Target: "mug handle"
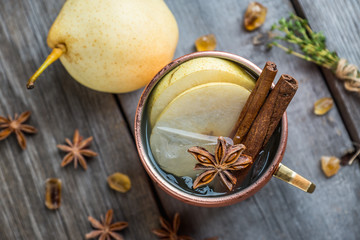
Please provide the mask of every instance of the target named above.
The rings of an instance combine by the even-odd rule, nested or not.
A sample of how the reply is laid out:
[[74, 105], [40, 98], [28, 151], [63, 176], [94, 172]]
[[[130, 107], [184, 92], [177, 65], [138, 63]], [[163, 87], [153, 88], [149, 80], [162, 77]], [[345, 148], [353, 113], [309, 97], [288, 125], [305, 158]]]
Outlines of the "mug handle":
[[316, 185], [310, 181], [295, 172], [284, 165], [280, 163], [277, 169], [274, 173], [273, 176], [286, 182], [304, 191], [309, 193], [313, 193], [316, 187]]

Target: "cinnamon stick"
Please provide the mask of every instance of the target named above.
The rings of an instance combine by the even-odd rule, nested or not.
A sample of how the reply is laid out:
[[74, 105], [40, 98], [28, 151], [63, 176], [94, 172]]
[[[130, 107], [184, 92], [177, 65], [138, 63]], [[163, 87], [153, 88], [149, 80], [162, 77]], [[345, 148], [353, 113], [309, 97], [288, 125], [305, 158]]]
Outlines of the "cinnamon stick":
[[248, 132], [261, 107], [265, 101], [271, 87], [273, 81], [277, 73], [277, 69], [276, 64], [270, 61], [267, 61], [257, 81], [255, 86], [250, 95], [246, 103], [241, 112], [238, 120], [234, 127], [231, 135], [234, 141], [234, 145], [243, 142], [244, 138]]
[[247, 147], [244, 153], [252, 157], [255, 158], [263, 147], [266, 145], [276, 128], [284, 113], [286, 109], [296, 92], [298, 88], [298, 82], [292, 77], [288, 75], [283, 74], [280, 78], [274, 89], [270, 93], [265, 102], [261, 108], [251, 127], [242, 143]]

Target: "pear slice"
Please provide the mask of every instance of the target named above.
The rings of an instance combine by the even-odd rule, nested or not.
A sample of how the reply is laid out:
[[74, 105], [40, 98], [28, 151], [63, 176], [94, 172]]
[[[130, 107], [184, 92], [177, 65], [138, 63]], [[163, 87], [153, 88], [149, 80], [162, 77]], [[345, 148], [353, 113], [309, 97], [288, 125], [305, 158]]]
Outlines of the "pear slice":
[[193, 87], [203, 84], [213, 82], [226, 82], [238, 84], [251, 91], [255, 85], [255, 79], [237, 64], [231, 61], [219, 58], [211, 57], [202, 57], [187, 61], [174, 69], [170, 72], [157, 84], [150, 97], [148, 103], [149, 115], [151, 127], [153, 127], [158, 116], [173, 99], [181, 93]]
[[[202, 146], [214, 153], [214, 151], [218, 136], [228, 136], [236, 122], [243, 107], [250, 94], [250, 91], [239, 85], [231, 83], [223, 83], [216, 82], [200, 85], [192, 88], [180, 94], [174, 99], [168, 105], [159, 116], [151, 133], [150, 140], [150, 145], [154, 158], [162, 169], [174, 175], [194, 177], [199, 172], [192, 170], [197, 162], [187, 151], [190, 147], [197, 146]], [[231, 143], [231, 138], [226, 140]]]

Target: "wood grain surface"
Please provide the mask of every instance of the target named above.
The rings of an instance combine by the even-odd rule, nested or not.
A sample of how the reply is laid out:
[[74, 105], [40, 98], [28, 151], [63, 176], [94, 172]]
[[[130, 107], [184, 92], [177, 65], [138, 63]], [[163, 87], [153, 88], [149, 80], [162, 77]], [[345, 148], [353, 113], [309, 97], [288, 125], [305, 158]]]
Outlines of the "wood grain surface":
[[[355, 239], [360, 232], [357, 228], [349, 232], [347, 227], [359, 214], [357, 207], [360, 184], [353, 180], [360, 173], [356, 166], [343, 168], [341, 172], [333, 178], [327, 179], [321, 172], [319, 159], [323, 155], [332, 155], [339, 156], [352, 147], [351, 141], [337, 109], [332, 109], [329, 114], [322, 117], [316, 117], [313, 113], [313, 103], [319, 98], [331, 95], [318, 67], [289, 55], [280, 50], [275, 48], [267, 52], [264, 46], [252, 46], [252, 38], [260, 32], [265, 32], [281, 17], [285, 17], [294, 10], [291, 3], [287, 1], [261, 1], [268, 9], [267, 21], [258, 31], [247, 33], [242, 26], [243, 15], [249, 1], [184, 1], [167, 1], [168, 5], [173, 12], [179, 24], [180, 36], [176, 57], [193, 52], [195, 39], [201, 35], [212, 33], [216, 35], [218, 43], [217, 50], [232, 52], [248, 59], [261, 67], [269, 60], [274, 61], [278, 66], [279, 70], [278, 77], [282, 74], [289, 74], [295, 77], [299, 82], [299, 89], [288, 109], [289, 125], [289, 139], [286, 154], [282, 163], [317, 183], [317, 190], [311, 196], [276, 179], [271, 180], [268, 185], [253, 197], [237, 205], [216, 209], [209, 209], [190, 206], [170, 197], [159, 188], [158, 191], [163, 205], [169, 216], [179, 211], [183, 219], [182, 227], [184, 234], [192, 235], [197, 239], [214, 236], [218, 236], [223, 239]], [[136, 106], [135, 99], [140, 97], [141, 91], [119, 96], [130, 123], [132, 125]]]
[[[128, 221], [130, 227], [122, 231], [126, 239], [157, 239], [151, 234], [151, 230], [157, 227], [159, 212], [150, 187], [147, 175], [141, 166], [131, 134], [113, 95], [95, 92], [84, 87], [74, 81], [59, 62], [50, 67], [40, 78], [36, 88], [30, 91], [25, 88], [26, 81], [42, 62], [50, 51], [46, 44], [47, 32], [64, 1], [1, 1], [0, 16], [0, 115], [19, 113], [28, 109], [33, 113], [29, 122], [40, 130], [37, 135], [27, 136], [28, 147], [24, 152], [19, 147], [14, 136], [0, 142], [0, 197], [0, 239], [84, 239], [85, 234], [93, 229], [86, 218], [90, 215], [98, 219], [110, 208], [114, 208], [114, 221]], [[94, 140], [91, 147], [99, 156], [88, 160], [88, 170], [74, 169], [72, 164], [64, 168], [59, 167], [64, 154], [56, 148], [56, 144], [63, 144], [65, 138], [71, 138], [76, 127], [84, 137], [93, 136]], [[45, 179], [58, 176], [63, 182], [62, 206], [56, 211], [47, 210], [44, 204]], [[128, 174], [132, 182], [132, 189], [126, 194], [116, 192], [107, 187], [106, 177], [116, 171]]]
[[[175, 16], [179, 26], [180, 36], [175, 58], [193, 52], [195, 39], [203, 34], [214, 33], [218, 40], [217, 50], [230, 52], [246, 58], [261, 67], [269, 60], [275, 62], [279, 68], [278, 78], [281, 74], [290, 74], [299, 81], [299, 89], [288, 109], [289, 127], [289, 140], [283, 163], [314, 182], [318, 186], [314, 194], [307, 194], [277, 179], [273, 179], [253, 197], [233, 206], [218, 208], [201, 208], [188, 205], [172, 198], [153, 185], [140, 164], [132, 134], [135, 111], [142, 90], [120, 95], [113, 95], [92, 91], [75, 82], [59, 62], [50, 67], [40, 78], [36, 88], [32, 91], [26, 90], [25, 85], [28, 78], [42, 62], [50, 51], [46, 44], [47, 32], [60, 9], [64, 1], [0, 0], [0, 115], [19, 113], [26, 110], [33, 111], [29, 123], [40, 129], [37, 135], [27, 135], [28, 148], [23, 152], [18, 145], [14, 136], [0, 142], [0, 239], [84, 239], [84, 235], [92, 229], [86, 217], [90, 215], [97, 218], [111, 207], [116, 221], [128, 221], [130, 226], [121, 233], [127, 239], [157, 239], [151, 234], [151, 230], [158, 227], [158, 216], [163, 213], [165, 218], [172, 218], [176, 211], [181, 215], [180, 233], [199, 239], [216, 236], [225, 239], [357, 239], [360, 233], [356, 223], [360, 221], [360, 210], [358, 206], [360, 195], [359, 169], [357, 161], [352, 167], [343, 167], [337, 175], [327, 180], [321, 171], [319, 159], [323, 155], [340, 156], [352, 147], [352, 142], [359, 133], [359, 117], [358, 97], [344, 91], [340, 83], [331, 84], [318, 67], [289, 55], [275, 48], [268, 52], [264, 46], [253, 46], [252, 38], [260, 32], [266, 32], [274, 22], [294, 11], [292, 2], [285, 0], [260, 0], [268, 9], [267, 21], [259, 30], [248, 33], [242, 27], [243, 14], [250, 0], [243, 1], [231, 0], [169, 0], [165, 1]], [[359, 42], [359, 25], [360, 3], [356, 1], [335, 1], [331, 4], [325, 4], [326, 0], [314, 1], [301, 0], [293, 2], [297, 9], [300, 5], [315, 30], [324, 30], [329, 46], [352, 63], [360, 63]], [[56, 148], [56, 144], [63, 143], [66, 137], [71, 138], [76, 127], [84, 137], [93, 136], [95, 140], [90, 147], [100, 155], [88, 161], [88, 170], [74, 169], [71, 165], [61, 169], [60, 163], [64, 154]], [[44, 205], [44, 183], [48, 177], [60, 177], [63, 182], [63, 203], [58, 211], [49, 211]], [[106, 177], [116, 171], [128, 174], [132, 181], [132, 189], [126, 194], [116, 193], [107, 186]], [[334, 96], [338, 104], [326, 116], [318, 117], [313, 114], [313, 102], [324, 96]]]
[[[360, 6], [359, 1], [355, 0], [341, 1], [332, 0], [328, 1], [324, 0], [317, 1], [305, 0], [295, 0], [298, 12], [309, 20], [311, 27], [316, 31], [322, 31], [327, 39], [327, 45], [330, 50], [336, 51], [340, 58], [345, 58], [350, 63], [354, 64], [359, 67], [360, 59], [360, 29], [359, 20]], [[344, 121], [348, 129], [350, 135], [353, 141], [360, 144], [360, 130], [359, 126], [360, 118], [360, 95], [352, 92], [346, 91], [342, 83], [328, 70], [323, 69], [326, 80], [338, 105]], [[315, 9], [323, 9], [320, 11]]]

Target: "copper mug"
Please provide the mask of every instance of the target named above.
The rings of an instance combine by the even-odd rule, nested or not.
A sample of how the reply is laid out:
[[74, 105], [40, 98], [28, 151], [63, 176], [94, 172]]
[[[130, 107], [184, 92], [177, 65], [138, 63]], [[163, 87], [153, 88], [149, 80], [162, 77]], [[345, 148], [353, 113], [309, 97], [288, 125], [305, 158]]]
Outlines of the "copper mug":
[[209, 207], [217, 207], [229, 205], [242, 201], [256, 193], [274, 176], [306, 192], [311, 193], [315, 190], [315, 185], [311, 182], [282, 164], [281, 163], [286, 148], [288, 131], [287, 115], [286, 111], [282, 117], [280, 139], [276, 153], [266, 171], [254, 182], [242, 190], [232, 192], [229, 194], [221, 196], [197, 196], [182, 190], [166, 180], [154, 165], [147, 152], [146, 143], [146, 126], [144, 118], [144, 114], [146, 110], [146, 103], [152, 91], [157, 83], [170, 71], [186, 61], [196, 58], [203, 57], [213, 57], [225, 59], [235, 62], [245, 69], [253, 73], [258, 77], [261, 72], [260, 68], [248, 60], [236, 55], [224, 52], [214, 51], [208, 51], [206, 52], [197, 52], [186, 55], [174, 60], [163, 68], [151, 81], [144, 90], [139, 101], [135, 117], [135, 138], [138, 152], [142, 163], [145, 169], [154, 182], [160, 186], [166, 193], [186, 203], [198, 206]]

